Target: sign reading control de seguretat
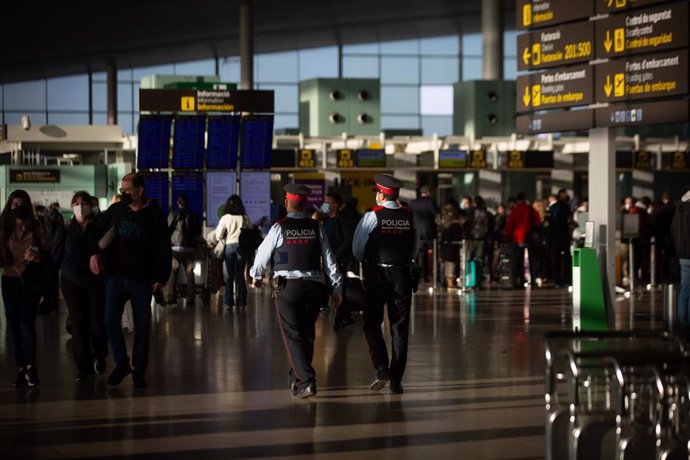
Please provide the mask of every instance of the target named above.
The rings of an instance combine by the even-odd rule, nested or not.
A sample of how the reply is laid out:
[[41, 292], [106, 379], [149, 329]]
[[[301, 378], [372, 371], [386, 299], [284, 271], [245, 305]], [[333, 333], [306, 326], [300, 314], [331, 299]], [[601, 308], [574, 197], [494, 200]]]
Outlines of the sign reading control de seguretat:
[[[688, 121], [690, 62], [688, 54], [690, 17], [688, 1], [638, 0], [517, 0], [518, 28], [529, 30], [517, 37], [518, 70], [549, 70], [519, 77], [517, 83], [516, 106], [518, 112], [528, 112], [516, 118], [517, 132], [521, 134], [582, 130], [597, 127], [631, 126]], [[572, 109], [567, 111], [550, 109]]]

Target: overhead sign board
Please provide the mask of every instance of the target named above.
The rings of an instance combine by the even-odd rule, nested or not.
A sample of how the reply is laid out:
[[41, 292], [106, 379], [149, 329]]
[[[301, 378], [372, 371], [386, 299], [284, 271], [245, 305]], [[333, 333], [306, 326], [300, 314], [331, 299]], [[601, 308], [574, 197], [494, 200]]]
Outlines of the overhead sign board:
[[689, 116], [690, 101], [686, 99], [679, 100], [646, 102], [632, 102], [613, 104], [609, 104], [607, 107], [595, 109], [595, 122], [597, 127], [641, 126], [655, 124], [688, 122]]
[[673, 157], [671, 163], [671, 169], [676, 170], [684, 170], [690, 168], [690, 152], [677, 151], [673, 153]]
[[587, 64], [561, 69], [553, 70], [517, 77], [517, 95], [516, 107], [518, 112], [556, 108], [560, 108], [591, 104], [593, 100], [593, 68]]
[[681, 2], [639, 10], [633, 10], [620, 14], [612, 15], [605, 19], [596, 21], [596, 58], [610, 58], [627, 55], [661, 51], [688, 46], [688, 29], [689, 19], [687, 2]]
[[602, 14], [626, 11], [627, 10], [659, 3], [667, 0], [596, 0], [595, 2], [597, 14]]
[[316, 168], [316, 154], [315, 150], [311, 149], [298, 149], [298, 161], [297, 166], [301, 168]]
[[594, 5], [591, 0], [587, 2], [573, 1], [545, 0], [518, 0], [517, 5], [517, 28], [521, 30], [546, 26], [567, 22], [579, 19], [584, 19], [594, 15]]
[[468, 162], [468, 152], [464, 150], [439, 150], [439, 168], [467, 168], [469, 163]]
[[357, 167], [385, 167], [386, 162], [385, 157], [385, 151], [382, 149], [358, 149], [356, 156], [356, 163]]
[[10, 183], [60, 183], [60, 170], [32, 170], [10, 169]]
[[655, 158], [651, 152], [645, 151], [634, 152], [634, 157], [633, 161], [635, 169], [646, 170], [652, 170], [654, 166], [653, 162]]
[[487, 167], [487, 159], [485, 150], [475, 150], [470, 152], [470, 162], [469, 167], [473, 169], [481, 169]]
[[336, 152], [336, 168], [351, 168], [355, 167], [356, 151], [349, 149], [337, 149]]
[[519, 35], [517, 39], [518, 63], [518, 70], [535, 70], [585, 62], [594, 58], [594, 25], [588, 21], [578, 23], [562, 25]]
[[274, 90], [243, 90], [237, 91], [221, 90], [139, 89], [139, 110], [147, 112], [240, 112], [267, 113], [274, 113]]
[[593, 111], [589, 109], [577, 110], [561, 111], [532, 114], [518, 115], [516, 118], [516, 132], [519, 134], [532, 134], [556, 132], [586, 130], [594, 127], [593, 122]]
[[688, 54], [687, 50], [668, 52], [610, 61], [596, 66], [595, 102], [611, 102], [671, 96], [684, 95], [688, 93], [688, 79], [689, 73]]

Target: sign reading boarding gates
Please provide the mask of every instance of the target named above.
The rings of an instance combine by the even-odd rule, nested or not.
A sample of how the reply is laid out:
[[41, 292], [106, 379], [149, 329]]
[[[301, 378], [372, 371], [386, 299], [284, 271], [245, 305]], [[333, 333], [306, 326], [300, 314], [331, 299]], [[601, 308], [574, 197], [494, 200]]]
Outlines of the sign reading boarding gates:
[[139, 111], [150, 112], [237, 112], [274, 113], [274, 92], [270, 90], [242, 90], [238, 91], [226, 90], [216, 90], [202, 89], [198, 90], [158, 89], [139, 89]]
[[579, 65], [581, 66], [570, 67], [518, 77], [517, 81], [516, 106], [519, 112], [524, 111], [571, 107], [581, 105], [590, 105], [593, 101], [592, 91], [593, 69], [590, 65]]

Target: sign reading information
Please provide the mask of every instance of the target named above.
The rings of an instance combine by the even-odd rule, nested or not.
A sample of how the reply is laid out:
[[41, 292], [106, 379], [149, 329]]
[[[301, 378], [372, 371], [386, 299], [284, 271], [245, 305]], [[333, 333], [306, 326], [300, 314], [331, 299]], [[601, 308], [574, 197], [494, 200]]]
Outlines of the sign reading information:
[[592, 2], [569, 1], [565, 2], [556, 0], [518, 0], [517, 7], [517, 23], [518, 29], [528, 29], [536, 27], [541, 27], [566, 22], [578, 19], [584, 19], [594, 15], [594, 6]]

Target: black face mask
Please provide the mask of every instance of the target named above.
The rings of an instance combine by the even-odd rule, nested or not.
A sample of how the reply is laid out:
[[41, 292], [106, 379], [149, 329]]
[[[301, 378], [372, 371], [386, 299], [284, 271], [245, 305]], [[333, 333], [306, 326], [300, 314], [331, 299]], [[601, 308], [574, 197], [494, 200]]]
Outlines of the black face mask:
[[28, 207], [24, 206], [20, 206], [10, 210], [11, 215], [17, 219], [24, 220], [28, 219], [30, 216], [30, 210]]
[[121, 201], [127, 205], [128, 205], [132, 204], [134, 200], [133, 199], [131, 194], [129, 193], [122, 193], [121, 196]]

